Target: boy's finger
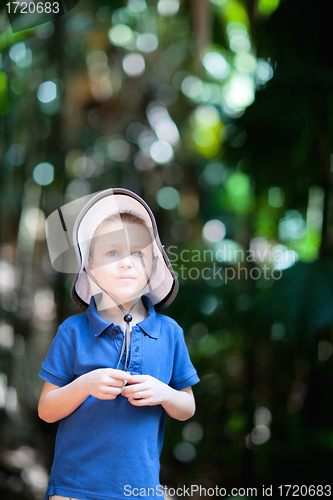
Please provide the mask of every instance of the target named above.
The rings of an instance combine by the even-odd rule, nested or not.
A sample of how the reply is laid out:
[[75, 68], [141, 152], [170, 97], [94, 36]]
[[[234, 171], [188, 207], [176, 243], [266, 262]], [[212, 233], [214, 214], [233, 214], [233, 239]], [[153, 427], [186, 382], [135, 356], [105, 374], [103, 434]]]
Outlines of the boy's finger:
[[132, 396], [132, 395], [137, 393], [137, 392], [145, 390], [145, 386], [142, 384], [140, 385], [134, 385], [136, 386], [130, 385], [124, 387], [123, 391], [123, 395], [128, 396]]
[[125, 381], [123, 380], [129, 381], [127, 380], [131, 379], [131, 374], [122, 370], [118, 370], [110, 368], [108, 369], [109, 373], [109, 376], [115, 379], [121, 380]]
[[147, 396], [145, 393], [145, 391], [138, 391], [136, 394], [135, 392], [131, 398], [136, 399], [145, 399], [145, 396]]
[[104, 390], [104, 394], [107, 396], [111, 396], [109, 395], [115, 396], [121, 393], [122, 391], [122, 389], [118, 387], [112, 386], [113, 387], [108, 387], [107, 390]]
[[144, 399], [135, 399], [129, 398], [128, 400], [132, 405], [137, 406], [149, 406], [149, 403]]
[[126, 381], [115, 379], [110, 377], [110, 380], [108, 384], [109, 386], [114, 387], [124, 388], [126, 384]]
[[140, 383], [146, 381], [148, 376], [146, 375], [132, 375], [131, 378], [130, 382], [131, 384], [135, 384]]

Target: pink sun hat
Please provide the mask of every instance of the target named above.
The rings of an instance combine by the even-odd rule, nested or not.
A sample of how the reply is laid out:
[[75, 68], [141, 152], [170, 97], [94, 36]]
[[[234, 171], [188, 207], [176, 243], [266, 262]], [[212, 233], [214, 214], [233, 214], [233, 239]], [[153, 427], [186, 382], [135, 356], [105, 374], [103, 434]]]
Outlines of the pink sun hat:
[[177, 294], [179, 286], [177, 278], [159, 237], [156, 221], [151, 209], [143, 199], [132, 191], [121, 188], [111, 188], [70, 202], [52, 213], [46, 220], [46, 228], [47, 242], [52, 265], [55, 270], [68, 273], [75, 273], [71, 291], [72, 300], [84, 311], [88, 308], [91, 298], [100, 291], [94, 282], [90, 279], [85, 270], [87, 264], [91, 240], [102, 221], [111, 216], [127, 212], [137, 216], [145, 222], [152, 238], [153, 253], [156, 259], [155, 271], [149, 283], [142, 293], [150, 299], [156, 311], [161, 311], [171, 304]]

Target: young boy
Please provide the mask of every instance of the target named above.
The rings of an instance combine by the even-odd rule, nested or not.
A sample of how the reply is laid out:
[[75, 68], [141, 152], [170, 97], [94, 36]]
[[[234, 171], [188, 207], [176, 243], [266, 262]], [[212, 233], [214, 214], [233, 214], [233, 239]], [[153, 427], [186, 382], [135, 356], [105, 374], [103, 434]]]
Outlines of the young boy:
[[[77, 216], [73, 230], [73, 244], [78, 262], [78, 270], [71, 290], [72, 300], [86, 312], [67, 319], [59, 328], [50, 348], [39, 375], [45, 381], [39, 402], [38, 415], [47, 422], [60, 421], [56, 439], [54, 460], [44, 500], [59, 500], [65, 498], [84, 500], [111, 500], [149, 496], [161, 497], [163, 492], [159, 484], [159, 459], [162, 446], [165, 412], [174, 418], [182, 421], [192, 417], [195, 411], [195, 404], [191, 386], [200, 381], [189, 357], [182, 330], [174, 320], [158, 313], [173, 301], [178, 289], [178, 282], [158, 235], [155, 219], [148, 205], [137, 195], [125, 189], [110, 189], [93, 196]], [[48, 249], [55, 241], [62, 250], [61, 236], [48, 225]], [[59, 221], [67, 239], [66, 210], [64, 209], [50, 219]]]

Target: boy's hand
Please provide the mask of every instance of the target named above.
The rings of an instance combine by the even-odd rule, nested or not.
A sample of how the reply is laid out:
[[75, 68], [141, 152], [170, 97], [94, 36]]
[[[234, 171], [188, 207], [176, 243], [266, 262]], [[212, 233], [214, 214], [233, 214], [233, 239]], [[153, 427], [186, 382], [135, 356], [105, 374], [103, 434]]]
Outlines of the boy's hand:
[[81, 377], [87, 392], [92, 396], [99, 399], [110, 400], [115, 399], [123, 390], [129, 378], [131, 378], [130, 373], [110, 368], [102, 368], [94, 370], [83, 375]]
[[149, 375], [133, 375], [126, 379], [131, 384], [123, 388], [122, 395], [128, 398], [128, 400], [132, 405], [139, 406], [151, 406], [166, 403], [169, 399], [170, 387], [157, 379]]

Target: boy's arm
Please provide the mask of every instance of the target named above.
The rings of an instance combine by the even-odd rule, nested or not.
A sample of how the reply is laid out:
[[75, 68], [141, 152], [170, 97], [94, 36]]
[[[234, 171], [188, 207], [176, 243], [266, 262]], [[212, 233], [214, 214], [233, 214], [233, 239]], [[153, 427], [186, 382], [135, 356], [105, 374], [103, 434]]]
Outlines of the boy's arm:
[[170, 399], [163, 404], [162, 405], [167, 413], [173, 418], [183, 421], [193, 416], [195, 412], [195, 402], [192, 387], [188, 387], [178, 391], [169, 387], [172, 392], [170, 395]]
[[62, 387], [57, 386], [46, 381], [44, 382], [44, 386], [40, 396], [38, 407], [38, 414], [41, 419], [49, 423], [52, 423], [66, 417], [74, 411], [84, 402], [87, 397], [87, 394], [82, 383], [81, 376], [72, 382]]
[[195, 403], [192, 388], [188, 387], [181, 390], [175, 390], [168, 385], [149, 375], [133, 375], [128, 380], [129, 384], [123, 390], [122, 395], [128, 397], [129, 402], [135, 406], [151, 406], [161, 404], [167, 413], [173, 418], [184, 421], [192, 417], [195, 412]]
[[109, 368], [104, 368], [91, 371], [79, 377], [73, 381], [62, 387], [57, 386], [45, 381], [38, 405], [38, 414], [41, 419], [49, 423], [52, 423], [68, 416], [80, 406], [86, 399], [90, 395], [100, 399], [113, 399], [122, 392], [125, 382], [131, 375], [122, 371]]

